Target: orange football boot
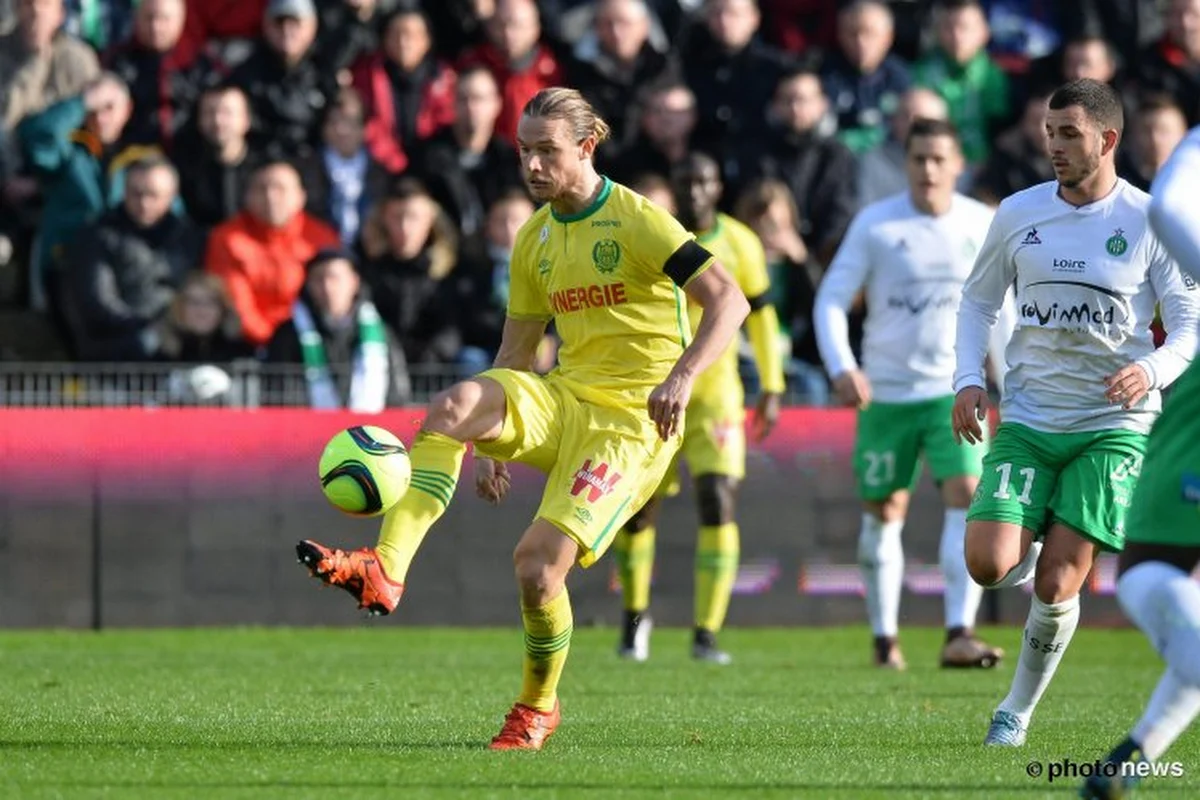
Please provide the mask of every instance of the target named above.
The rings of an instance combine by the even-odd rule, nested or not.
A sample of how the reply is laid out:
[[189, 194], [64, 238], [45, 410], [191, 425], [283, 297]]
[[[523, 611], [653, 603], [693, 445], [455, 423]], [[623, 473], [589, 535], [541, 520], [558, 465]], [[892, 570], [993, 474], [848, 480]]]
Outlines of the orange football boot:
[[509, 713], [501, 730], [493, 739], [490, 745], [491, 750], [515, 750], [519, 749], [540, 750], [545, 742], [558, 726], [561, 720], [560, 706], [557, 700], [551, 712], [542, 712], [523, 704], [517, 703]]
[[397, 606], [403, 593], [404, 585], [389, 580], [373, 549], [365, 548], [353, 551], [328, 548], [312, 540], [303, 540], [296, 547], [299, 561], [307, 567], [312, 575], [328, 585], [344, 589], [358, 601], [359, 608], [367, 610], [370, 615], [381, 616], [391, 613]]

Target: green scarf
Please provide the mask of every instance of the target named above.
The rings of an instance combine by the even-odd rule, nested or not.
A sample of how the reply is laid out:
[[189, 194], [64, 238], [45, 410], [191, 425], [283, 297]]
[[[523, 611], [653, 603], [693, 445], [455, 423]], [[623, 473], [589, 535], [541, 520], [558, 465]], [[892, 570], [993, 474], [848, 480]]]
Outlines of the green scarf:
[[[385, 408], [388, 391], [389, 369], [388, 348], [385, 328], [373, 304], [364, 300], [357, 311], [358, 342], [354, 355], [348, 409], [365, 413], [377, 413]], [[303, 302], [297, 301], [293, 307], [293, 320], [300, 342], [311, 407], [318, 409], [337, 409], [342, 407], [329, 365], [322, 336], [316, 328], [311, 311]]]

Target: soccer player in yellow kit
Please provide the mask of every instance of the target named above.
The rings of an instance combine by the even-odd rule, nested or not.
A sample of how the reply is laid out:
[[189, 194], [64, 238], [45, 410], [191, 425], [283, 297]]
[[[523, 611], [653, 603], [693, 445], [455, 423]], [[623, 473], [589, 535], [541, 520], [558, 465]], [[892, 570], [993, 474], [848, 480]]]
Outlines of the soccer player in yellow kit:
[[[732, 658], [717, 646], [716, 636], [722, 627], [736, 578], [740, 548], [739, 528], [735, 520], [736, 490], [745, 473], [744, 394], [738, 371], [736, 339], [713, 365], [697, 379], [687, 411], [681, 455], [694, 479], [700, 522], [695, 561], [693, 658], [724, 665]], [[716, 210], [723, 190], [718, 164], [706, 154], [690, 154], [672, 171], [671, 182], [678, 219], [728, 269], [748, 299], [752, 310], [746, 324], [760, 378], [761, 390], [754, 422], [756, 439], [762, 440], [777, 421], [784, 380], [781, 355], [776, 342], [779, 327], [775, 309], [766, 300], [769, 282], [762, 243], [746, 225]], [[649, 636], [652, 624], [648, 611], [655, 546], [655, 523], [662, 498], [679, 492], [678, 471], [670, 469], [659, 492], [625, 524], [614, 545], [622, 586], [624, 616], [619, 655], [643, 662], [649, 655]], [[694, 326], [703, 319], [697, 307], [689, 315]]]
[[[476, 443], [475, 488], [483, 498], [499, 503], [510, 485], [505, 461], [526, 463], [548, 474], [541, 506], [513, 552], [525, 633], [522, 690], [493, 743], [492, 749], [539, 749], [561, 721], [557, 689], [571, 638], [573, 618], [565, 582], [572, 565], [591, 566], [607, 549], [627, 518], [653, 494], [680, 445], [683, 417], [695, 379], [726, 350], [750, 308], [730, 274], [673, 217], [630, 190], [596, 173], [591, 158], [610, 129], [576, 90], [555, 87], [540, 91], [525, 107], [518, 128], [518, 143], [526, 185], [542, 206], [520, 230], [514, 250], [507, 320], [493, 368], [434, 397], [411, 449], [411, 489], [385, 514], [377, 546], [348, 552], [305, 540], [296, 547], [299, 558], [322, 582], [343, 588], [373, 614], [388, 614], [398, 605], [413, 557], [425, 535], [452, 499], [468, 442]], [[531, 371], [536, 351], [551, 319], [562, 341], [558, 367], [544, 378]], [[683, 293], [703, 308], [702, 324], [691, 334]]]

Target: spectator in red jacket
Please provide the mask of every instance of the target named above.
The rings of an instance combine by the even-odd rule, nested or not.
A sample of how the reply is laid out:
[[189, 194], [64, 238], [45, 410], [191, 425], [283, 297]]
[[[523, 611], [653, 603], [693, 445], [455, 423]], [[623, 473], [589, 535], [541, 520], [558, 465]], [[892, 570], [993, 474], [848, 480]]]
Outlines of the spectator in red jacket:
[[211, 40], [228, 39], [257, 39], [261, 35], [264, 15], [268, 0], [187, 0], [187, 11], [184, 30], [178, 49], [177, 57], [180, 65], [188, 65], [200, 55], [209, 45]]
[[216, 72], [216, 65], [207, 58], [198, 58], [188, 67], [180, 60], [185, 54], [180, 44], [185, 22], [185, 0], [142, 0], [135, 11], [134, 32], [130, 40], [114, 49], [107, 57], [108, 69], [121, 77], [129, 87], [135, 109], [126, 132], [130, 142], [138, 144], [158, 144], [170, 152], [173, 141], [193, 110], [208, 78]]
[[354, 72], [353, 84], [363, 98], [367, 109], [365, 140], [370, 155], [391, 172], [397, 173], [406, 170], [413, 147], [454, 122], [455, 72], [434, 55], [430, 25], [424, 13], [415, 7], [407, 6], [389, 14], [384, 25], [381, 51], [358, 64]]
[[541, 30], [539, 11], [533, 0], [497, 0], [494, 13], [486, 24], [489, 41], [465, 54], [460, 65], [461, 70], [480, 64], [491, 71], [501, 89], [503, 104], [496, 132], [510, 143], [515, 144], [517, 122], [526, 104], [539, 90], [563, 83], [563, 70], [550, 49], [540, 42]]
[[304, 213], [306, 197], [298, 171], [287, 161], [267, 161], [253, 174], [246, 198], [245, 209], [231, 220], [214, 229], [209, 240], [206, 262], [207, 271], [222, 277], [242, 321], [245, 338], [254, 345], [265, 345], [279, 324], [291, 317], [291, 309], [304, 283], [304, 265], [321, 249], [339, 245], [338, 236], [334, 229]]

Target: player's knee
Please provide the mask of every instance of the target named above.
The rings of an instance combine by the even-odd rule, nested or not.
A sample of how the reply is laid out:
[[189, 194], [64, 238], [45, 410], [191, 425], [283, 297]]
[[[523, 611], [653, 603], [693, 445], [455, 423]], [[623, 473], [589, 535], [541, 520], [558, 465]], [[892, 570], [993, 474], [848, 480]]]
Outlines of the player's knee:
[[876, 501], [866, 501], [864, 505], [865, 511], [882, 523], [902, 522], [906, 517], [909, 505], [907, 492], [894, 492], [885, 499]]
[[960, 477], [948, 479], [943, 482], [941, 494], [945, 507], [953, 509], [965, 509], [969, 507], [977, 484], [977, 479]]
[[556, 565], [540, 548], [519, 543], [514, 551], [514, 567], [516, 579], [521, 592], [522, 598], [526, 605], [540, 605], [553, 597], [563, 582], [565, 576], [560, 575]]
[[1087, 569], [1083, 569], [1072, 562], [1057, 559], [1052, 554], [1048, 559], [1043, 555], [1043, 561], [1039, 563], [1037, 573], [1034, 578], [1034, 594], [1042, 603], [1051, 604], [1062, 602], [1078, 595], [1082, 587], [1082, 583], [1087, 573]]
[[729, 524], [736, 520], [736, 500], [738, 481], [735, 477], [723, 475], [709, 474], [700, 476], [697, 480], [698, 507], [701, 526], [715, 526]]
[[966, 550], [964, 555], [969, 575], [976, 584], [985, 587], [993, 586], [1001, 581], [1008, 573], [1007, 569], [1002, 568], [990, 554], [983, 555]]
[[424, 426], [428, 430], [432, 430], [450, 435], [457, 433], [479, 410], [486, 400], [484, 388], [480, 382], [471, 380], [458, 383], [448, 389], [436, 394], [429, 403]]
[[981, 530], [969, 523], [964, 543], [964, 557], [968, 572], [974, 582], [984, 587], [995, 586], [1019, 563], [1019, 559], [1011, 564], [1001, 557], [1001, 552], [997, 550], [998, 538], [994, 532], [986, 529]]

